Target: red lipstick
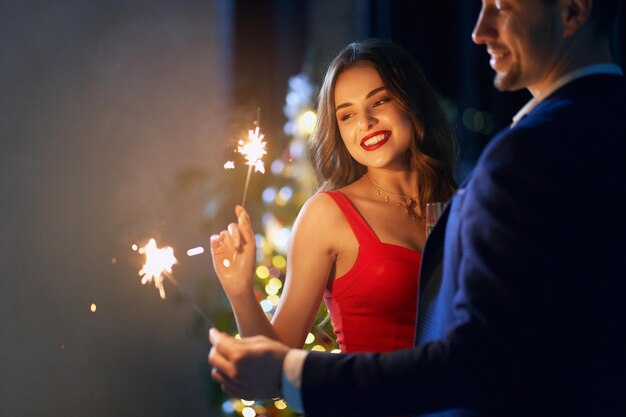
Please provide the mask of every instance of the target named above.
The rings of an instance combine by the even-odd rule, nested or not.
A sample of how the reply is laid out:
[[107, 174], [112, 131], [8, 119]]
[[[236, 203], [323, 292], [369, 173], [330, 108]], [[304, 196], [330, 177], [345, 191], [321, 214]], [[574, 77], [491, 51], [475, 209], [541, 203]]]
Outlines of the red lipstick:
[[[360, 146], [367, 151], [372, 151], [384, 145], [389, 139], [392, 133], [389, 131], [380, 130], [372, 133], [362, 138], [360, 142]], [[369, 141], [369, 145], [365, 143]]]

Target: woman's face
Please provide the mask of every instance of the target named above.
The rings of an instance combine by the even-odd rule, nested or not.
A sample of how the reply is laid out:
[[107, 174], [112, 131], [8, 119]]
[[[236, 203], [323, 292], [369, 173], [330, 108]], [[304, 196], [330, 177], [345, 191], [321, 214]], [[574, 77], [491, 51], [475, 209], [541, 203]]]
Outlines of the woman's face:
[[335, 86], [334, 97], [336, 118], [342, 139], [350, 155], [359, 163], [369, 168], [382, 168], [398, 170], [405, 170], [409, 168], [407, 154], [411, 143], [414, 139], [414, 132], [411, 120], [401, 112], [396, 101], [389, 93], [383, 83], [378, 71], [371, 64], [364, 64], [347, 69], [338, 76]]

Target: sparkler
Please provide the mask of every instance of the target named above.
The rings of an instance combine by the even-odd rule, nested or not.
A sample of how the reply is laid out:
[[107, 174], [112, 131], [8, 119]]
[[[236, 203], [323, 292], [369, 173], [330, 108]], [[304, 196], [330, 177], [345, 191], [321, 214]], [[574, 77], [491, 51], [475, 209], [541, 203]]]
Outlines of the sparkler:
[[142, 278], [141, 284], [145, 284], [152, 281], [158, 290], [161, 298], [165, 300], [165, 291], [163, 285], [163, 276], [171, 282], [184, 298], [191, 303], [192, 306], [210, 327], [216, 327], [204, 312], [199, 307], [186, 291], [184, 291], [175, 278], [171, 275], [172, 267], [177, 261], [174, 255], [173, 248], [169, 247], [158, 248], [155, 239], [150, 239], [146, 246], [137, 249], [137, 245], [133, 245], [133, 250], [137, 250], [141, 254], [145, 254], [146, 259], [144, 264], [139, 273]]
[[[158, 248], [155, 239], [150, 239], [147, 245], [141, 248], [136, 245], [132, 245], [133, 250], [145, 255], [146, 259], [145, 263], [138, 273], [142, 277], [141, 284], [152, 282], [158, 290], [161, 298], [165, 300], [165, 292], [163, 284], [164, 278], [168, 279], [193, 307], [209, 326], [216, 327], [213, 323], [171, 274], [173, 266], [177, 260], [171, 247]], [[237, 151], [245, 157], [248, 169], [241, 206], [244, 206], [253, 166], [256, 172], [264, 173], [265, 169], [262, 157], [266, 154], [264, 136], [261, 132], [259, 124], [260, 114], [260, 109], [257, 109], [257, 118], [254, 122], [254, 129], [248, 131], [248, 139], [239, 139]], [[186, 251], [189, 257], [204, 253], [204, 247], [195, 247]], [[229, 161], [224, 164], [224, 169], [234, 169], [234, 161]]]
[[172, 272], [172, 267], [177, 261], [173, 253], [173, 249], [170, 247], [157, 248], [155, 239], [150, 239], [147, 245], [137, 250], [141, 254], [145, 254], [146, 261], [139, 273], [142, 278], [141, 283], [144, 285], [149, 282], [154, 282], [155, 287], [159, 290], [159, 294], [162, 299], [165, 299], [165, 293], [163, 285], [163, 274]]
[[238, 152], [245, 157], [248, 168], [243, 197], [241, 206], [244, 207], [249, 183], [251, 175], [252, 169], [254, 167], [255, 172], [265, 173], [265, 169], [262, 157], [266, 154], [264, 136], [260, 131], [259, 123], [260, 117], [260, 109], [257, 109], [257, 119], [254, 123], [255, 128], [248, 131], [248, 139], [245, 141], [241, 138], [238, 143]]

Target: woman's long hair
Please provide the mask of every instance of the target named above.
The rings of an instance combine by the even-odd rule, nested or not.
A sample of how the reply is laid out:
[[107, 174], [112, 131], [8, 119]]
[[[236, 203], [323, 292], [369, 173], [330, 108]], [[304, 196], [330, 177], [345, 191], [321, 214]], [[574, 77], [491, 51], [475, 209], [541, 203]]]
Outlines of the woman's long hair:
[[454, 165], [458, 155], [458, 144], [440, 102], [440, 97], [424, 76], [419, 66], [405, 50], [388, 41], [377, 39], [370, 39], [359, 42], [350, 44], [339, 53], [329, 65], [318, 98], [318, 118], [316, 127], [309, 140], [307, 153], [316, 174], [319, 190], [330, 190], [342, 187], [355, 181], [365, 174], [367, 168], [353, 159], [347, 150], [341, 138], [336, 118], [334, 96], [336, 80], [340, 74], [350, 68], [361, 65], [372, 65], [378, 72], [388, 92], [402, 113], [412, 120], [414, 135], [409, 157], [413, 159], [418, 175], [418, 193], [420, 212], [424, 213], [425, 203], [432, 201], [447, 201], [457, 187], [454, 177]]

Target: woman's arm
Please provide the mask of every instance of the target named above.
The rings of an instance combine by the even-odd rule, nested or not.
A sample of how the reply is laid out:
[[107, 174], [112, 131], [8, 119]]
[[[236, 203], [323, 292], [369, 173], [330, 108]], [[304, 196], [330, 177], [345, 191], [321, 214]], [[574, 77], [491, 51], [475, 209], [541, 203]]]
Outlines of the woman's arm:
[[316, 194], [306, 202], [294, 224], [287, 260], [287, 271], [285, 283], [280, 302], [273, 318], [274, 327], [282, 335], [282, 341], [291, 347], [302, 347], [315, 319], [326, 287], [339, 255], [338, 233], [341, 227], [349, 227], [342, 213], [332, 198], [325, 194]]
[[211, 237], [211, 248], [214, 267], [233, 309], [239, 331], [242, 336], [264, 335], [294, 347], [301, 347], [313, 323], [336, 256], [336, 250], [333, 243], [333, 221], [338, 210], [332, 201], [328, 196], [317, 194], [307, 201], [296, 219], [292, 232], [288, 256], [287, 274], [280, 302], [271, 324], [257, 301], [254, 291], [253, 280], [256, 261], [254, 233], [247, 213], [241, 206], [236, 208], [238, 223], [231, 223], [225, 231]]

